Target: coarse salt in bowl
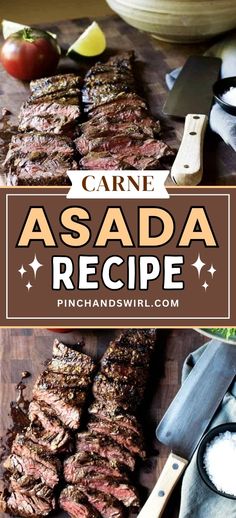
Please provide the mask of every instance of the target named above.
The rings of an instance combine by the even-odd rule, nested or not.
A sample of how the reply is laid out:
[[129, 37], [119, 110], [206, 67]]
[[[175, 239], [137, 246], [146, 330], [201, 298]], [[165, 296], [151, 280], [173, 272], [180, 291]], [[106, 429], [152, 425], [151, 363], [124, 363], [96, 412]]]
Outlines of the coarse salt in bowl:
[[205, 435], [200, 444], [197, 457], [197, 463], [199, 472], [202, 478], [208, 487], [222, 496], [233, 499], [236, 499], [236, 423], [226, 423], [212, 429]]

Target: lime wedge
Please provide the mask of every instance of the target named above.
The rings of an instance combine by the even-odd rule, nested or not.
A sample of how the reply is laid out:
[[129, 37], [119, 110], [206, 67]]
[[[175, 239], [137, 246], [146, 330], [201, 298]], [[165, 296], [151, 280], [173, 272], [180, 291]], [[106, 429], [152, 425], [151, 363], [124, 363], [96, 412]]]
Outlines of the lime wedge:
[[71, 46], [66, 54], [71, 56], [75, 53], [85, 57], [93, 57], [99, 55], [103, 53], [106, 47], [106, 38], [104, 33], [100, 27], [97, 22], [93, 22], [79, 37]]
[[[12, 34], [19, 31], [24, 29], [25, 28], [30, 28], [28, 27], [30, 26], [21, 24], [7, 20], [3, 20], [2, 23], [2, 30], [3, 38], [6, 39]], [[49, 32], [50, 31], [45, 31], [49, 33], [53, 38], [57, 39], [57, 35]]]

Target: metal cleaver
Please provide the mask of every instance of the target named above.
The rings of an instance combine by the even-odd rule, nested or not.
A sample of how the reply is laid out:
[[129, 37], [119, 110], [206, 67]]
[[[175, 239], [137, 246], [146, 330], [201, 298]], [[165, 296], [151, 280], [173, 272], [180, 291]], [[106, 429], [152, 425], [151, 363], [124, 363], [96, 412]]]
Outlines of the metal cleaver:
[[172, 451], [152, 492], [137, 518], [158, 518], [162, 515], [173, 489], [190, 461], [192, 456], [236, 374], [236, 346], [215, 340], [210, 343], [192, 370], [171, 404], [156, 430], [156, 434], [159, 441], [171, 448]]
[[212, 57], [196, 56], [191, 56], [187, 61], [175, 82], [173, 87], [168, 96], [163, 112], [169, 116], [177, 118], [185, 118], [185, 123], [182, 141], [171, 171], [172, 178], [178, 185], [197, 185], [201, 181], [203, 173], [203, 149], [204, 137], [208, 121], [208, 117], [213, 101], [213, 95], [212, 86], [217, 80], [219, 76], [221, 65], [221, 59]]

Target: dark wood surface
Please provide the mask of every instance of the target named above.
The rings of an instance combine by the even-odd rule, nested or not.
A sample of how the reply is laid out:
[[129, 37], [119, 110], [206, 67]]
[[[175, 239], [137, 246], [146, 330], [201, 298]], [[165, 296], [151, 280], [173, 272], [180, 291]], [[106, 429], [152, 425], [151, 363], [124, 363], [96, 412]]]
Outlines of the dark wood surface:
[[[165, 82], [165, 76], [167, 72], [183, 64], [189, 55], [202, 53], [211, 44], [197, 45], [176, 45], [161, 42], [146, 33], [141, 32], [129, 26], [116, 16], [108, 16], [98, 20], [106, 34], [108, 46], [107, 54], [115, 50], [134, 49], [137, 57], [137, 73], [140, 78], [153, 115], [162, 120], [163, 138], [175, 148], [178, 148], [183, 130], [183, 121], [175, 121], [163, 116], [162, 109], [168, 92]], [[205, 161], [203, 184], [214, 185], [235, 184], [236, 167], [235, 152], [219, 138], [209, 130], [205, 140], [204, 163]], [[7, 107], [13, 114], [12, 120], [16, 121], [20, 106], [29, 94], [28, 85], [16, 80], [9, 75], [0, 67], [0, 107]], [[42, 26], [57, 34], [62, 48], [66, 49], [92, 20], [86, 19], [60, 22], [54, 25]], [[80, 72], [89, 65], [86, 60], [76, 64], [68, 59], [62, 59], [58, 72], [64, 72], [74, 70]], [[4, 142], [9, 140], [8, 130], [3, 132], [0, 125], [0, 159], [5, 153]]]
[[[74, 345], [83, 338], [85, 345], [84, 351], [96, 358], [100, 358], [108, 344], [110, 339], [119, 334], [120, 330], [81, 330], [72, 331], [68, 334], [61, 335], [41, 329], [1, 329], [0, 334], [0, 400], [1, 410], [0, 435], [3, 436], [11, 422], [9, 415], [10, 402], [16, 400], [16, 386], [20, 379], [22, 371], [27, 370], [31, 373], [31, 377], [26, 380], [27, 385], [26, 398], [31, 399], [31, 390], [38, 374], [42, 372], [45, 360], [51, 357], [53, 339], [57, 337], [66, 343]], [[183, 363], [188, 354], [202, 345], [207, 339], [192, 329], [174, 330], [157, 330], [157, 340], [156, 353], [153, 359], [150, 375], [150, 389], [145, 400], [145, 410], [143, 414], [144, 430], [149, 457], [138, 473], [137, 478], [148, 491], [152, 489], [169, 453], [168, 449], [155, 440], [155, 427], [167, 409], [179, 388]], [[178, 487], [173, 495], [163, 518], [177, 518], [180, 499], [180, 488]], [[1, 518], [7, 518], [8, 514], [0, 513]], [[66, 515], [60, 514], [60, 518]]]

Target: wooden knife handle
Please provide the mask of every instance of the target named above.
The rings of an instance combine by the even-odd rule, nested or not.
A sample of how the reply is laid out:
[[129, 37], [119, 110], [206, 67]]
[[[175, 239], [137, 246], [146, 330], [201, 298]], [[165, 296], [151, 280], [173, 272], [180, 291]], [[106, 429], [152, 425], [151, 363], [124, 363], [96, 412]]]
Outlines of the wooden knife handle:
[[175, 486], [180, 478], [186, 467], [188, 463], [188, 461], [172, 453], [169, 456], [167, 461], [153, 490], [145, 504], [139, 513], [137, 518], [157, 518], [161, 517], [164, 511], [168, 501]]
[[184, 132], [181, 144], [175, 160], [171, 170], [171, 176], [177, 185], [196, 185], [200, 183], [203, 173], [203, 149], [204, 137], [207, 125], [208, 119], [207, 115], [195, 114], [188, 114], [185, 120]]

